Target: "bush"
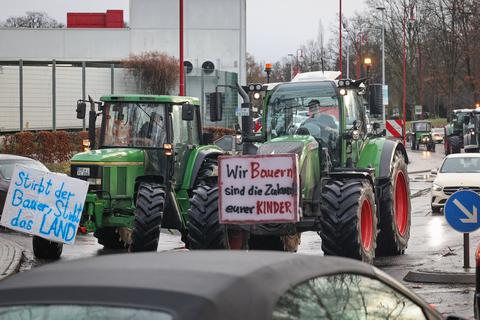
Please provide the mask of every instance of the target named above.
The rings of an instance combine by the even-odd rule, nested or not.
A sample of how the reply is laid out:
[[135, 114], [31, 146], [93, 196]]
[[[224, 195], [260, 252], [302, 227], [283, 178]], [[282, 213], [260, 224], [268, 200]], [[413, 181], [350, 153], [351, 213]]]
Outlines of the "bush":
[[213, 134], [214, 138], [214, 141], [224, 136], [225, 135], [235, 135], [235, 130], [230, 128], [216, 127], [204, 127], [204, 132], [214, 133]]

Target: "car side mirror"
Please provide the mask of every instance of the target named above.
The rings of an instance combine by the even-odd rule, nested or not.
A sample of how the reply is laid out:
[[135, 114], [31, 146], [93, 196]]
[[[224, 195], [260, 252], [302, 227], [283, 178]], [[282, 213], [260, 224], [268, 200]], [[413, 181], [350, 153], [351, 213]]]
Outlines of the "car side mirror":
[[202, 135], [202, 141], [204, 145], [209, 145], [213, 144], [214, 136], [215, 135], [211, 132], [204, 132]]
[[215, 122], [220, 121], [222, 120], [223, 106], [223, 96], [221, 92], [212, 92], [214, 93], [210, 93], [209, 97], [210, 117], [210, 121]]
[[86, 113], [86, 103], [84, 102], [78, 101], [77, 104], [76, 111], [77, 115], [77, 119], [85, 119]]
[[194, 105], [187, 103], [182, 105], [182, 120], [185, 121], [190, 121], [194, 120], [194, 112], [195, 108]]

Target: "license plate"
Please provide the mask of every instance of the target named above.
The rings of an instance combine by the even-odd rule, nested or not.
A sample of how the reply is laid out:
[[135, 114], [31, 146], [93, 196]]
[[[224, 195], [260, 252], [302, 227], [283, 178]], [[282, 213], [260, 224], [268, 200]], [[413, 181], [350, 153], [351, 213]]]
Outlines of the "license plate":
[[77, 168], [77, 176], [90, 176], [90, 168]]

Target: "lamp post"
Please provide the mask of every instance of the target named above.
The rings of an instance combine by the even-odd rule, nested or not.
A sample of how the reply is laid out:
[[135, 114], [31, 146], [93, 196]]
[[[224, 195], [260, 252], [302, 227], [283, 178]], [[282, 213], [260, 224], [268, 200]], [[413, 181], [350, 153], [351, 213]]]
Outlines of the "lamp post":
[[179, 86], [180, 96], [184, 96], [185, 94], [185, 81], [184, 76], [185, 78], [184, 67], [184, 20], [183, 22], [184, 16], [184, 9], [183, 0], [179, 0], [179, 61], [180, 65]]
[[350, 70], [349, 69], [350, 62], [349, 51], [350, 35], [350, 31], [348, 28], [346, 23], [343, 23], [343, 28], [345, 29], [347, 38], [346, 41], [346, 78], [349, 79], [350, 79], [349, 74]]
[[343, 76], [342, 69], [342, 0], [339, 0], [339, 56], [340, 74], [340, 78], [344, 77]]
[[[386, 86], [385, 79], [385, 7], [377, 7], [377, 10], [380, 10], [382, 13], [382, 26], [381, 30], [382, 30], [381, 34], [382, 40], [382, 90], [385, 90], [385, 84]], [[386, 119], [386, 114], [385, 105], [382, 101], [382, 106], [383, 123], [385, 123]]]

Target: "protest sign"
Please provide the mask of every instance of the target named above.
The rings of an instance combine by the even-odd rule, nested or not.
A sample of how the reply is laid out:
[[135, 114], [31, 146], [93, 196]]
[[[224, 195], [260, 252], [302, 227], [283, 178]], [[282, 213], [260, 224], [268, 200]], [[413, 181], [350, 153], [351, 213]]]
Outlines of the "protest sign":
[[16, 165], [7, 195], [1, 219], [0, 224], [10, 229], [38, 236], [52, 241], [73, 244], [81, 217], [88, 188], [88, 183], [84, 181], [59, 174], [33, 169], [20, 165]]
[[219, 158], [219, 205], [220, 223], [227, 224], [232, 223], [239, 224], [295, 222], [299, 220], [299, 178], [297, 169], [298, 161], [296, 154], [280, 154], [278, 155], [261, 155], [233, 157], [229, 156], [223, 156]]

